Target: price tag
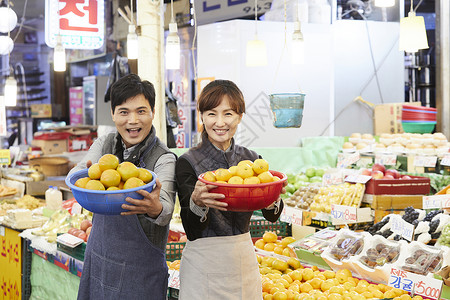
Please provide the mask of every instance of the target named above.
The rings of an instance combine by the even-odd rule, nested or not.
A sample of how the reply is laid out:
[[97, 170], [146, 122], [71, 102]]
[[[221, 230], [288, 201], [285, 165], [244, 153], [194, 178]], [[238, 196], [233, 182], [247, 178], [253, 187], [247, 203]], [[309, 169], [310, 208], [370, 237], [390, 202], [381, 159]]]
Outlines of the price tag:
[[423, 196], [423, 209], [432, 209], [436, 208], [439, 209], [443, 207], [444, 206], [442, 206], [444, 202], [449, 202], [450, 200], [450, 194], [446, 194], [447, 195], [445, 195]]
[[360, 155], [359, 152], [355, 152], [345, 157], [340, 161], [338, 162], [337, 167], [340, 168], [344, 168], [350, 165], [355, 163], [360, 159]]
[[388, 285], [397, 288], [404, 290], [408, 292], [413, 292], [418, 295], [433, 299], [439, 299], [440, 297], [442, 286], [442, 280], [440, 280], [409, 272], [398, 269], [393, 267], [391, 270]]
[[330, 214], [331, 214], [333, 226], [334, 225], [349, 223], [355, 223], [357, 220], [357, 212], [356, 207], [346, 206], [342, 205], [338, 205], [332, 204], [331, 206], [331, 210]]
[[73, 248], [79, 245], [84, 242], [84, 240], [73, 235], [68, 233], [65, 233], [57, 237], [56, 241], [67, 246], [71, 248]]
[[414, 159], [414, 163], [413, 161], [414, 166], [419, 167], [435, 167], [437, 162], [437, 157], [435, 156], [415, 156]]
[[395, 154], [376, 154], [375, 157], [375, 163], [378, 163], [384, 165], [393, 165], [395, 166], [397, 162], [397, 155]]
[[441, 166], [450, 166], [450, 155], [445, 155], [441, 160]]
[[372, 177], [367, 175], [350, 175], [345, 178], [345, 180], [346, 182], [359, 183], [365, 184], [366, 183], [370, 180], [372, 179]]
[[302, 226], [302, 222], [303, 216], [302, 218], [303, 211], [301, 210], [286, 206], [284, 206], [284, 208], [280, 216], [280, 221], [301, 226]]
[[340, 170], [336, 172], [326, 173], [322, 176], [322, 182], [323, 186], [335, 185], [340, 184], [344, 182], [343, 178], [344, 178], [342, 170]]
[[[444, 198], [443, 196], [444, 200], [443, 198], [441, 203], [442, 207], [443, 208], [450, 208], [450, 197], [448, 198]], [[450, 196], [450, 194], [448, 195], [446, 196]]]
[[179, 272], [178, 270], [174, 270], [172, 274], [169, 277], [169, 282], [168, 286], [175, 289], [179, 289], [180, 287], [180, 283]]
[[311, 225], [312, 219], [313, 218], [317, 215], [316, 214], [315, 212], [303, 211], [302, 214], [302, 222], [303, 226], [306, 226]]
[[5, 165], [10, 165], [11, 163], [11, 157], [10, 150], [8, 149], [3, 149], [1, 150], [0, 151], [0, 164]]
[[397, 234], [401, 236], [409, 241], [411, 241], [413, 236], [414, 230], [414, 225], [411, 224], [407, 222], [400, 217], [393, 217], [395, 218], [391, 218], [391, 228], [392, 232]]

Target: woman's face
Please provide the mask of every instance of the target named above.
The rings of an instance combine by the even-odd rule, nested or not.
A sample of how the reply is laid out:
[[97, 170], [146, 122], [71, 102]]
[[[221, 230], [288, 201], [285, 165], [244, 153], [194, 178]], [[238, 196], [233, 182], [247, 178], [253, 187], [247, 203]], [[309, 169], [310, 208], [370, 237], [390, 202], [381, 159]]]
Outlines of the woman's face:
[[201, 115], [204, 127], [208, 135], [209, 140], [217, 147], [225, 151], [230, 146], [231, 140], [234, 135], [241, 120], [243, 115], [238, 113], [233, 110], [229, 104], [229, 98], [225, 95], [222, 99], [221, 103], [216, 107], [210, 110], [204, 111]]

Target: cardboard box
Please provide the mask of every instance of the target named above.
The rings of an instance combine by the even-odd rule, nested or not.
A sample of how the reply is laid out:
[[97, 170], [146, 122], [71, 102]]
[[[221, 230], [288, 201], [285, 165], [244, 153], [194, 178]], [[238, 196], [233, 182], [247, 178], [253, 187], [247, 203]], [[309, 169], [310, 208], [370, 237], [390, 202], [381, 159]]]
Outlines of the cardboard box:
[[67, 140], [49, 140], [33, 139], [31, 144], [35, 147], [39, 147], [41, 148], [44, 155], [55, 154], [59, 154], [65, 152], [67, 152]]
[[87, 150], [90, 148], [94, 141], [97, 136], [97, 132], [90, 132], [92, 133], [81, 135], [71, 135], [68, 140], [68, 151], [70, 152]]
[[384, 195], [418, 195], [420, 194], [425, 195], [429, 194], [430, 190], [430, 178], [426, 177], [416, 176], [409, 176], [413, 179], [371, 179], [366, 183], [366, 187], [365, 194]]
[[60, 104], [32, 104], [30, 105], [31, 111], [31, 117], [36, 118], [42, 118], [61, 117], [62, 113]]
[[402, 108], [403, 104], [408, 105], [420, 106], [422, 104], [419, 102], [404, 102], [402, 103], [391, 103], [376, 105], [374, 109], [374, 134], [377, 135], [384, 133], [394, 134], [395, 133], [403, 133], [404, 131], [401, 124], [402, 118]]
[[371, 195], [365, 194], [362, 201], [365, 203], [369, 203], [372, 209], [377, 210], [403, 210], [407, 207], [412, 206], [415, 208], [422, 208], [423, 199], [423, 195]]

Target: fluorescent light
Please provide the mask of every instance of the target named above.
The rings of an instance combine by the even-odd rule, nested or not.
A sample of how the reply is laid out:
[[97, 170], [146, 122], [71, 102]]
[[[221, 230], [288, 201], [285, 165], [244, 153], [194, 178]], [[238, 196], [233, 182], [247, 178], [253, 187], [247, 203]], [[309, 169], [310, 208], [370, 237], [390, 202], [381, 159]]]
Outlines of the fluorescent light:
[[169, 33], [166, 40], [166, 52], [165, 56], [166, 62], [166, 69], [180, 69], [180, 58], [181, 54], [180, 43], [180, 39], [178, 35], [177, 27], [177, 23], [173, 22], [172, 22], [170, 23], [169, 24]]
[[293, 64], [300, 65], [304, 63], [305, 49], [304, 41], [302, 32], [301, 31], [301, 26], [300, 21], [296, 21], [294, 24], [294, 30], [292, 38], [291, 51], [291, 61]]
[[267, 64], [267, 52], [265, 42], [257, 39], [257, 36], [255, 36], [255, 39], [247, 42], [246, 51], [246, 66], [250, 67], [259, 66], [266, 66]]
[[13, 76], [14, 75], [11, 75], [6, 79], [5, 84], [5, 89], [4, 94], [5, 102], [5, 106], [16, 106], [17, 102], [17, 82]]
[[408, 13], [408, 17], [402, 18], [400, 21], [400, 29], [399, 50], [407, 52], [412, 53], [416, 52], [421, 49], [425, 49], [429, 48], [427, 38], [425, 24], [423, 16], [416, 16], [415, 12], [411, 11]]
[[127, 55], [128, 59], [138, 59], [138, 50], [139, 48], [138, 37], [136, 33], [136, 29], [135, 25], [129, 25], [129, 28], [127, 38]]
[[62, 43], [61, 35], [57, 35], [57, 42], [54, 48], [54, 61], [53, 59], [54, 65], [54, 71], [58, 72], [62, 72], [66, 71], [66, 60], [65, 49]]
[[374, 3], [375, 6], [378, 7], [391, 7], [395, 5], [395, 0], [375, 0]]

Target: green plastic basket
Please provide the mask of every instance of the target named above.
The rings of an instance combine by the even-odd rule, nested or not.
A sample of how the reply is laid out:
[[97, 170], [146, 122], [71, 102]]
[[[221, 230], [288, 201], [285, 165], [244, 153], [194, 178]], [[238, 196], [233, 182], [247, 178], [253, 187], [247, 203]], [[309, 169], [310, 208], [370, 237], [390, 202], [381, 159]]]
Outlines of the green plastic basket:
[[83, 261], [84, 261], [85, 252], [86, 248], [86, 244], [85, 242], [73, 248], [70, 247], [65, 245], [58, 242], [57, 243], [57, 249], [71, 256], [76, 259]]
[[435, 127], [436, 123], [422, 122], [402, 122], [402, 126], [404, 131], [408, 133], [432, 133]]
[[173, 261], [181, 259], [182, 251], [184, 248], [186, 244], [185, 242], [169, 242], [171, 243], [167, 243], [166, 250], [166, 260], [169, 261]]
[[276, 232], [277, 236], [286, 237], [288, 234], [288, 224], [284, 222], [278, 221], [277, 221], [273, 223], [267, 220], [263, 219], [253, 219], [251, 220], [250, 221], [250, 226], [249, 226], [251, 237], [262, 237], [266, 231], [271, 231]]

